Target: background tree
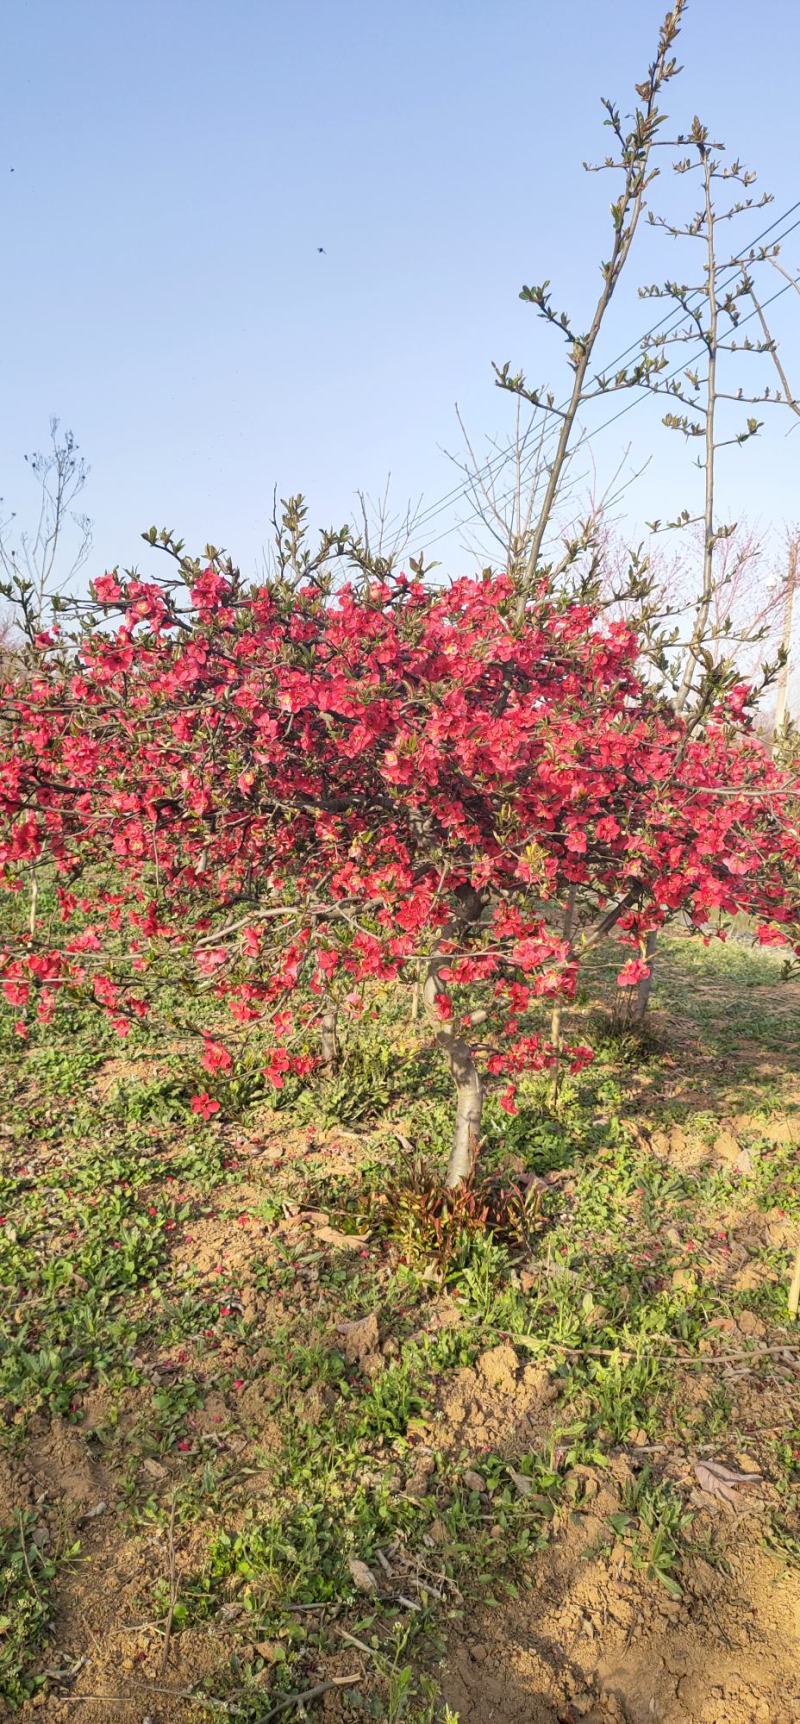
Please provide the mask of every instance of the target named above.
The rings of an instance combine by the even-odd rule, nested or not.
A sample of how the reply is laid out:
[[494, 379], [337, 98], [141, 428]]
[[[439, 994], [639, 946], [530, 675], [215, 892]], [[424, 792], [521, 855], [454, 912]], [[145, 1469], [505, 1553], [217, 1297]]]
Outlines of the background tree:
[[[754, 175], [737, 160], [729, 162], [698, 118], [670, 144], [656, 97], [677, 66], [665, 57], [680, 24], [680, 10], [665, 20], [657, 56], [637, 94], [643, 104], [626, 132], [612, 103], [605, 105], [620, 151], [602, 165], [623, 170], [623, 189], [613, 210], [614, 245], [588, 335], [576, 336], [571, 316], [553, 309], [548, 283], [521, 292], [564, 337], [574, 381], [561, 406], [553, 389], [532, 388], [507, 365], [496, 369], [498, 383], [532, 407], [537, 426], [518, 424], [513, 446], [517, 486], [497, 500], [497, 465], [478, 466], [470, 441], [466, 465], [477, 513], [501, 545], [521, 596], [544, 571], [574, 581], [632, 619], [652, 674], [693, 731], [702, 726], [720, 696], [748, 674], [761, 694], [778, 678], [786, 649], [775, 624], [786, 611], [791, 557], [777, 578], [771, 568], [756, 590], [751, 577], [765, 560], [742, 524], [718, 519], [717, 500], [719, 455], [749, 442], [761, 428], [758, 411], [779, 407], [798, 412], [756, 282], [765, 269], [779, 267], [780, 242], [766, 234], [738, 249], [728, 236], [737, 219], [762, 209], [772, 200], [751, 194]], [[696, 569], [690, 551], [673, 566], [670, 579], [640, 548], [609, 560], [609, 511], [595, 501], [564, 529], [569, 487], [575, 484], [575, 460], [587, 440], [582, 418], [592, 401], [624, 390], [664, 397], [664, 425], [700, 445], [703, 492], [699, 508], [683, 507], [673, 521], [650, 523], [651, 533], [697, 529], [699, 550]], [[671, 280], [639, 290], [645, 300], [670, 302], [660, 325], [644, 334], [634, 359], [591, 373], [608, 307], [644, 212], [647, 224], [679, 242], [700, 245], [704, 262], [695, 281]], [[695, 173], [702, 184], [699, 207], [684, 217], [668, 218], [643, 205], [657, 172], [651, 153], [662, 146], [683, 151], [673, 166], [680, 182]], [[657, 936], [652, 928], [642, 958], [645, 973], [627, 1012], [641, 1023], [649, 1001]], [[570, 891], [562, 907], [563, 926], [581, 921], [581, 900]], [[778, 371], [779, 389], [763, 378], [764, 363]], [[548, 449], [543, 430], [552, 419], [558, 428]], [[753, 382], [744, 371], [754, 360], [762, 364]], [[532, 471], [527, 498], [522, 494], [521, 475]], [[669, 361], [676, 350], [686, 356], [672, 369]], [[772, 657], [756, 661], [771, 645]]]
[[[627, 264], [646, 207], [648, 190], [659, 173], [652, 156], [667, 117], [658, 104], [663, 91], [680, 70], [672, 52], [686, 7], [685, 0], [677, 0], [661, 27], [656, 53], [642, 82], [636, 86], [637, 105], [627, 126], [616, 103], [605, 98], [606, 124], [613, 136], [616, 150], [590, 172], [614, 171], [621, 175], [620, 191], [611, 206], [612, 229], [609, 256], [601, 264], [602, 286], [587, 330], [580, 332], [571, 315], [554, 307], [547, 280], [535, 286], [523, 286], [520, 295], [563, 337], [571, 382], [562, 405], [557, 404], [556, 391], [550, 386], [530, 386], [522, 372], [512, 372], [510, 362], [495, 367], [497, 384], [533, 407], [544, 424], [557, 422], [556, 446], [547, 466], [547, 476], [528, 527], [525, 560], [518, 577], [518, 614], [523, 615], [526, 593], [534, 586], [547, 551], [550, 565], [561, 572], [594, 543], [594, 523], [590, 515], [562, 558], [554, 559], [549, 542], [581, 417], [587, 404], [617, 387], [616, 380], [608, 377], [593, 378], [591, 372], [611, 302]], [[620, 383], [627, 386], [627, 373]]]
[[[780, 251], [778, 241], [739, 249], [728, 241], [731, 225], [772, 202], [770, 194], [749, 195], [756, 176], [738, 160], [724, 161], [724, 145], [713, 142], [708, 129], [696, 117], [688, 133], [677, 137], [677, 146], [687, 151], [673, 165], [679, 177], [698, 175], [701, 197], [694, 212], [678, 222], [648, 211], [648, 221], [672, 239], [700, 248], [703, 261], [699, 278], [687, 283], [672, 279], [639, 290], [646, 300], [668, 300], [676, 314], [667, 327], [645, 338], [643, 360], [622, 380], [623, 386], [644, 387], [668, 402], [664, 425], [701, 449], [696, 465], [704, 477], [700, 511], [685, 506], [674, 521], [650, 523], [652, 532], [679, 530], [697, 524], [701, 530], [700, 580], [691, 604], [687, 630], [677, 629], [675, 640], [665, 637], [662, 665], [678, 709], [691, 711], [698, 718], [708, 695], [708, 677], [735, 679], [740, 672], [732, 654], [726, 657], [708, 649], [733, 631], [733, 604], [727, 600], [753, 556], [753, 545], [741, 541], [737, 555], [721, 560], [720, 549], [735, 535], [737, 523], [722, 521], [716, 512], [720, 454], [725, 449], [739, 449], [759, 433], [763, 421], [747, 408], [797, 408], [792, 396], [744, 373], [756, 361], [772, 363], [777, 347], [756, 296], [756, 277]], [[696, 350], [670, 370], [670, 352], [689, 347]], [[741, 333], [757, 315], [764, 325], [760, 337]], [[763, 673], [766, 683], [778, 673], [775, 665]]]
[[24, 457], [38, 489], [38, 507], [33, 526], [18, 526], [16, 512], [0, 523], [0, 568], [4, 572], [0, 591], [12, 607], [14, 619], [29, 643], [53, 622], [58, 600], [69, 590], [88, 559], [92, 546], [92, 520], [76, 506], [86, 486], [89, 471], [72, 430], [61, 431], [58, 419], [51, 418], [49, 448]]
[[[702, 726], [718, 695], [741, 680], [745, 648], [752, 660], [747, 666], [760, 695], [778, 678], [787, 649], [781, 641], [775, 657], [754, 668], [751, 649], [767, 642], [777, 603], [784, 607], [788, 569], [779, 582], [766, 583], [761, 595], [742, 609], [742, 585], [755, 560], [755, 548], [745, 533], [734, 546], [738, 522], [720, 520], [717, 505], [719, 458], [724, 449], [739, 450], [762, 429], [758, 411], [776, 408], [798, 411], [781, 365], [782, 390], [763, 381], [757, 369], [774, 363], [778, 346], [769, 328], [756, 287], [758, 276], [779, 254], [779, 241], [739, 248], [727, 238], [735, 224], [771, 202], [770, 194], [752, 195], [755, 175], [738, 160], [726, 161], [724, 145], [714, 142], [707, 127], [696, 116], [687, 134], [679, 134], [675, 144], [685, 152], [673, 163], [676, 176], [699, 178], [700, 196], [694, 212], [677, 221], [648, 210], [648, 221], [671, 239], [701, 250], [702, 265], [693, 282], [671, 279], [640, 290], [646, 300], [668, 301], [674, 314], [669, 324], [643, 342], [642, 361], [614, 380], [615, 386], [645, 388], [668, 403], [663, 425], [701, 448], [697, 466], [703, 477], [701, 509], [683, 508], [674, 521], [650, 523], [653, 532], [700, 528], [700, 556], [696, 589], [671, 607], [678, 620], [655, 622], [658, 612], [651, 610], [647, 630], [650, 655], [678, 712], [686, 712], [691, 730]], [[637, 990], [632, 1019], [643, 1022], [652, 987], [657, 935], [652, 930], [644, 956], [648, 971]], [[743, 332], [755, 317], [761, 329], [755, 338]], [[695, 350], [670, 369], [670, 354]]]

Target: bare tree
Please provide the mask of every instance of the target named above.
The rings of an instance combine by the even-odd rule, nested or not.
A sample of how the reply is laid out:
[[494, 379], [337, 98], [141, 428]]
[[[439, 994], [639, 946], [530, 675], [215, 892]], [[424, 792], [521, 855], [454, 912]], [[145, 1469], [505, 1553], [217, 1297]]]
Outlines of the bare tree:
[[421, 507], [421, 498], [414, 504], [410, 499], [400, 511], [393, 511], [390, 506], [391, 473], [388, 472], [383, 492], [375, 500], [361, 490], [357, 494], [360, 518], [353, 531], [351, 555], [374, 575], [379, 571], [389, 574], [397, 567], [398, 563], [408, 552], [413, 540]]
[[[534, 412], [525, 420], [521, 403], [517, 401], [514, 431], [505, 439], [488, 441], [493, 454], [482, 463], [457, 405], [456, 413], [464, 445], [462, 454], [448, 456], [464, 477], [462, 491], [470, 505], [470, 513], [461, 525], [464, 548], [483, 566], [500, 564], [518, 586], [526, 571], [541, 496], [549, 478], [547, 418]], [[576, 437], [565, 464], [552, 522], [553, 562], [550, 569], [551, 579], [558, 580], [580, 563], [583, 583], [591, 583], [615, 508], [641, 472], [625, 472], [631, 452], [626, 448], [610, 480], [601, 491], [591, 454], [585, 451], [583, 438]], [[587, 552], [590, 558], [588, 569], [584, 563]]]
[[[647, 220], [673, 240], [700, 247], [702, 259], [700, 278], [688, 283], [673, 279], [639, 290], [645, 299], [671, 302], [674, 322], [644, 342], [641, 361], [614, 381], [618, 387], [645, 388], [668, 403], [663, 425], [701, 448], [696, 464], [703, 476], [700, 512], [685, 507], [673, 521], [649, 523], [654, 534], [699, 526], [701, 534], [698, 579], [691, 596], [687, 595], [676, 626], [647, 631], [655, 664], [692, 731], [701, 728], [717, 697], [742, 676], [743, 649], [766, 643], [770, 632], [770, 599], [753, 605], [751, 588], [747, 616], [742, 616], [741, 589], [757, 552], [745, 533], [736, 544], [737, 522], [720, 520], [716, 507], [720, 452], [747, 444], [763, 427], [757, 411], [776, 406], [800, 413], [754, 285], [758, 271], [779, 257], [779, 242], [740, 249], [726, 241], [731, 224], [772, 202], [769, 194], [750, 195], [756, 176], [737, 159], [727, 163], [724, 148], [696, 116], [688, 133], [677, 137], [676, 146], [684, 152], [673, 164], [677, 176], [699, 176], [700, 196], [696, 209], [679, 223], [649, 211]], [[657, 935], [650, 935], [644, 955], [650, 971], [637, 988], [632, 1007], [633, 1022], [643, 1023], [652, 987]], [[761, 692], [779, 676], [786, 649], [781, 644], [774, 659], [763, 662], [754, 680]], [[766, 359], [778, 368], [780, 391], [762, 382], [758, 368]], [[762, 333], [755, 340], [740, 331], [756, 316]], [[670, 352], [696, 350], [670, 370]], [[753, 384], [742, 369], [758, 362]]]
[[782, 660], [777, 683], [773, 733], [773, 749], [785, 730], [787, 719], [790, 655], [793, 633], [794, 609], [798, 576], [800, 569], [800, 533], [796, 530], [788, 535], [788, 553], [786, 578], [783, 584], [781, 627], [781, 656]]
[[38, 488], [38, 511], [34, 526], [17, 529], [15, 512], [0, 524], [0, 566], [6, 579], [0, 582], [0, 593], [10, 602], [23, 635], [30, 641], [53, 621], [59, 598], [67, 591], [89, 557], [92, 545], [92, 525], [90, 517], [75, 507], [86, 486], [89, 470], [71, 429], [61, 432], [59, 420], [51, 417], [49, 448], [24, 457]]
[[[763, 677], [765, 652], [778, 664], [790, 570], [782, 540], [757, 532], [743, 520], [716, 545], [711, 603], [703, 643], [708, 662], [716, 678], [727, 673], [755, 684]], [[605, 531], [601, 551], [601, 602], [637, 628], [648, 668], [671, 699], [684, 673], [690, 638], [686, 620], [693, 616], [698, 592], [698, 574], [703, 562], [702, 526], [696, 524], [681, 547], [668, 556], [658, 544], [637, 558], [647, 575], [639, 590], [630, 575], [635, 556], [621, 534]]]
[[[481, 462], [457, 403], [455, 408], [464, 446], [462, 454], [448, 456], [464, 478], [464, 494], [471, 512], [464, 526], [466, 547], [482, 564], [499, 562], [518, 583], [523, 578], [528, 559], [536, 514], [548, 475], [546, 441], [548, 418], [536, 409], [526, 411], [520, 397], [515, 404], [515, 422], [512, 433], [501, 441], [490, 441], [490, 456]], [[571, 491], [565, 476], [559, 501], [565, 504]]]
[[[563, 405], [557, 405], [555, 390], [548, 386], [529, 386], [523, 373], [512, 373], [509, 362], [495, 368], [497, 384], [530, 404], [548, 422], [555, 418], [559, 426], [555, 449], [548, 466], [546, 483], [533, 519], [525, 564], [518, 581], [517, 617], [523, 619], [527, 597], [544, 557], [580, 418], [587, 404], [619, 386], [629, 387], [628, 370], [619, 377], [591, 377], [591, 369], [611, 301], [628, 262], [646, 204], [647, 193], [658, 172], [651, 159], [666, 117], [659, 107], [660, 94], [680, 69], [672, 52], [686, 7], [686, 0], [676, 0], [661, 28], [656, 54], [643, 81], [635, 87], [638, 103], [627, 124], [615, 102], [604, 98], [606, 121], [615, 141], [616, 150], [590, 171], [614, 170], [622, 174], [620, 193], [611, 206], [612, 230], [609, 256], [601, 265], [602, 286], [587, 331], [580, 333], [568, 313], [556, 309], [549, 294], [549, 281], [522, 288], [520, 298], [536, 307], [539, 313], [564, 338], [572, 382]], [[647, 358], [643, 354], [634, 370], [647, 371]], [[592, 544], [591, 531], [586, 548]]]
[[[695, 117], [688, 134], [677, 137], [676, 146], [686, 151], [673, 165], [678, 176], [698, 174], [702, 193], [694, 213], [678, 223], [649, 211], [648, 220], [672, 239], [700, 246], [703, 260], [700, 278], [691, 284], [672, 279], [640, 290], [644, 298], [670, 301], [678, 320], [646, 341], [641, 362], [621, 384], [645, 388], [667, 400], [664, 426], [701, 447], [697, 465], [704, 477], [700, 511], [684, 508], [673, 521], [651, 523], [652, 532], [675, 531], [698, 523], [702, 532], [699, 577], [690, 606], [688, 630], [670, 659], [674, 669], [673, 703], [696, 723], [708, 704], [709, 678], [718, 689], [726, 669], [731, 680], [741, 673], [732, 652], [725, 660], [717, 649], [723, 636], [734, 633], [730, 598], [754, 548], [743, 542], [744, 557], [722, 558], [722, 547], [736, 535], [737, 523], [719, 520], [716, 499], [720, 452], [746, 444], [761, 431], [763, 421], [749, 408], [784, 407], [800, 412], [790, 391], [754, 285], [757, 270], [778, 256], [779, 244], [738, 249], [723, 241], [731, 223], [771, 202], [770, 194], [748, 195], [756, 177], [737, 160], [725, 162], [723, 145], [712, 140], [708, 129]], [[741, 363], [765, 358], [778, 363], [786, 386], [781, 392], [745, 377]], [[762, 326], [761, 338], [741, 337], [742, 328], [756, 314]], [[697, 350], [670, 370], [669, 351], [688, 347]], [[775, 679], [777, 664], [763, 670], [764, 682]]]
[[0, 670], [5, 674], [12, 666], [14, 651], [14, 632], [13, 617], [10, 612], [0, 615]]

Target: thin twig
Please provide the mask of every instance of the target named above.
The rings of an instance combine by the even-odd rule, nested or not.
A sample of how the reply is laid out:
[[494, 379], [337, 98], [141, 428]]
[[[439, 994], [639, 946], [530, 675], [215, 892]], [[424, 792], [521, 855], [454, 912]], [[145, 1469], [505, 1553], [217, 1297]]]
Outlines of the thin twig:
[[381, 1654], [374, 1648], [369, 1647], [367, 1644], [343, 1628], [335, 1627], [334, 1631], [341, 1638], [349, 1644], [355, 1647], [374, 1660], [380, 1662], [381, 1658]]
[[176, 1575], [174, 1532], [177, 1492], [173, 1491], [168, 1533], [169, 1574], [170, 1592], [169, 1605], [164, 1632], [164, 1638], [159, 1673], [163, 1676], [166, 1672], [174, 1614], [178, 1599], [179, 1585]]
[[349, 1675], [330, 1678], [306, 1690], [297, 1692], [284, 1698], [265, 1715], [265, 1724], [271, 1719], [291, 1707], [296, 1707], [318, 1698], [327, 1692], [335, 1688], [350, 1686], [363, 1680], [361, 1672]]
[[[788, 1354], [796, 1357], [800, 1352], [799, 1343], [783, 1342], [749, 1349], [733, 1350], [724, 1353], [699, 1356], [685, 1352], [679, 1352], [673, 1348], [650, 1352], [649, 1357], [699, 1367], [724, 1365], [728, 1362], [754, 1360], [765, 1356]], [[536, 1341], [536, 1349], [542, 1351], [557, 1350], [573, 1357], [587, 1356], [604, 1358], [617, 1357], [628, 1359], [640, 1358], [644, 1349], [583, 1346], [573, 1347], [555, 1340], [542, 1343], [538, 1337], [510, 1336], [511, 1342], [531, 1343]]]
[[154, 1694], [178, 1700], [190, 1701], [193, 1705], [219, 1711], [229, 1716], [236, 1716], [239, 1709], [218, 1698], [209, 1696], [186, 1689], [176, 1689], [150, 1684], [137, 1684], [137, 1692], [126, 1695], [115, 1695], [91, 1693], [83, 1693], [61, 1698], [61, 1703], [71, 1704], [76, 1702], [101, 1701], [105, 1704], [141, 1705], [140, 1696]]
[[40, 1596], [38, 1588], [30, 1567], [27, 1551], [24, 1533], [24, 1525], [22, 1513], [20, 1510], [18, 1514], [19, 1524], [20, 1540], [24, 1563], [27, 1576], [34, 1593], [38, 1599]]

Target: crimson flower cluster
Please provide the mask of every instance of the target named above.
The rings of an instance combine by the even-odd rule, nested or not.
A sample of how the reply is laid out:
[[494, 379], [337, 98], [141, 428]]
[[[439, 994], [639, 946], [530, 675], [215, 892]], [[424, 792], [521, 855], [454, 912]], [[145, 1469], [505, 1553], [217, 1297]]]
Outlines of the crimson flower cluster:
[[[0, 751], [0, 878], [12, 893], [24, 894], [34, 872], [53, 871], [58, 917], [20, 922], [0, 946], [1, 985], [23, 1035], [32, 1015], [45, 1022], [74, 995], [94, 1000], [121, 1035], [157, 1008], [167, 980], [190, 1000], [208, 1074], [226, 1073], [243, 1040], [258, 1031], [271, 1083], [309, 1071], [316, 1060], [315, 1026], [329, 1002], [358, 1013], [371, 986], [412, 978], [431, 965], [434, 1029], [456, 1029], [486, 1073], [503, 1081], [509, 1109], [519, 1075], [547, 1064], [553, 1053], [525, 1018], [537, 1001], [571, 996], [584, 952], [613, 931], [633, 948], [618, 981], [633, 986], [644, 973], [642, 938], [681, 910], [699, 928], [744, 911], [756, 917], [764, 939], [796, 941], [798, 836], [786, 817], [786, 778], [771, 763], [743, 719], [747, 690], [736, 689], [697, 736], [641, 681], [635, 633], [540, 585], [517, 625], [507, 577], [487, 575], [438, 588], [401, 576], [324, 594], [312, 585], [291, 596], [278, 582], [251, 588], [214, 563], [195, 570], [186, 587], [111, 573], [97, 580], [78, 635], [41, 637], [36, 665], [14, 673], [5, 690]], [[560, 911], [572, 890], [580, 907], [576, 925], [565, 936]], [[204, 1091], [195, 1110], [208, 1117], [215, 1104]]]

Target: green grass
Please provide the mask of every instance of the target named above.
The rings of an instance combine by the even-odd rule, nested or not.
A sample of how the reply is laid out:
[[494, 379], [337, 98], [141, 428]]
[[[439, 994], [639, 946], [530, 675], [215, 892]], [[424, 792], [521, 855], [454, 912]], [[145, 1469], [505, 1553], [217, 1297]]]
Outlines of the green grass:
[[[253, 1064], [217, 1090], [222, 1112], [207, 1126], [189, 1112], [193, 1070], [134, 1032], [122, 1079], [103, 1084], [102, 1062], [119, 1054], [81, 1012], [21, 1047], [0, 1015], [0, 1100], [6, 1125], [0, 1183], [0, 1447], [23, 1466], [30, 1437], [58, 1420], [75, 1429], [113, 1481], [120, 1542], [142, 1565], [141, 1613], [175, 1638], [211, 1623], [219, 1637], [219, 1665], [206, 1690], [256, 1722], [342, 1648], [341, 1630], [368, 1648], [371, 1716], [427, 1724], [442, 1716], [434, 1671], [436, 1651], [479, 1603], [512, 1595], [573, 1510], [582, 1468], [609, 1479], [614, 1458], [653, 1442], [667, 1450], [729, 1452], [736, 1428], [735, 1387], [698, 1372], [707, 1392], [692, 1397], [686, 1385], [710, 1338], [721, 1345], [746, 1312], [771, 1340], [786, 1339], [786, 1248], [765, 1230], [771, 1217], [800, 1218], [797, 1147], [770, 1134], [774, 1115], [792, 1120], [798, 1062], [774, 954], [672, 939], [660, 952], [651, 1036], [644, 1049], [609, 1025], [611, 956], [598, 965], [575, 1012], [579, 1036], [595, 1025], [596, 1062], [552, 1104], [544, 1081], [526, 1082], [513, 1119], [488, 1102], [483, 1163], [487, 1177], [530, 1174], [540, 1181], [528, 1231], [460, 1219], [443, 1244], [430, 1222], [430, 1175], [441, 1168], [451, 1122], [446, 1079], [389, 998], [361, 1042], [350, 1045], [342, 1074], [321, 1088], [290, 1086], [270, 1113]], [[0, 1694], [12, 1710], [52, 1680], [54, 1603], [79, 1553], [52, 1489], [32, 1522], [10, 1522], [0, 1536], [0, 1655]], [[457, 1377], [498, 1344], [547, 1371], [555, 1396], [541, 1442], [519, 1453], [502, 1433], [473, 1452], [468, 1428], [450, 1440], [436, 1417]], [[682, 1594], [684, 1565], [701, 1540], [687, 1496], [652, 1461], [624, 1489], [603, 1533], [641, 1585]], [[788, 1415], [785, 1430], [764, 1437], [758, 1457], [778, 1495], [763, 1537], [782, 1563], [797, 1560], [800, 1436]], [[748, 1112], [746, 1172], [713, 1160], [721, 1121], [739, 1107]], [[367, 1361], [349, 1359], [337, 1326], [374, 1311], [382, 1350]], [[144, 1557], [172, 1526], [181, 1563], [178, 1597]], [[650, 1139], [679, 1125], [699, 1147], [696, 1160], [663, 1156]], [[334, 1242], [297, 1217], [324, 1210]], [[744, 1253], [756, 1275], [743, 1286], [728, 1267]], [[403, 1042], [399, 1066], [386, 1055], [391, 1036]], [[100, 1394], [103, 1414], [87, 1426], [87, 1408]], [[359, 1563], [373, 1574], [374, 1589], [358, 1584]], [[450, 1312], [445, 1327], [429, 1321], [440, 1304]], [[423, 1484], [412, 1487], [421, 1456], [428, 1458]], [[478, 1465], [482, 1490], [463, 1480]]]
[[14, 1522], [0, 1527], [0, 1699], [13, 1711], [42, 1687], [44, 1679], [36, 1670], [37, 1655], [46, 1643], [52, 1626], [54, 1605], [54, 1586], [60, 1567], [76, 1558], [79, 1552], [78, 1543], [64, 1549], [56, 1556], [49, 1552], [47, 1538], [42, 1549], [44, 1527], [36, 1524], [32, 1516], [20, 1513]]

